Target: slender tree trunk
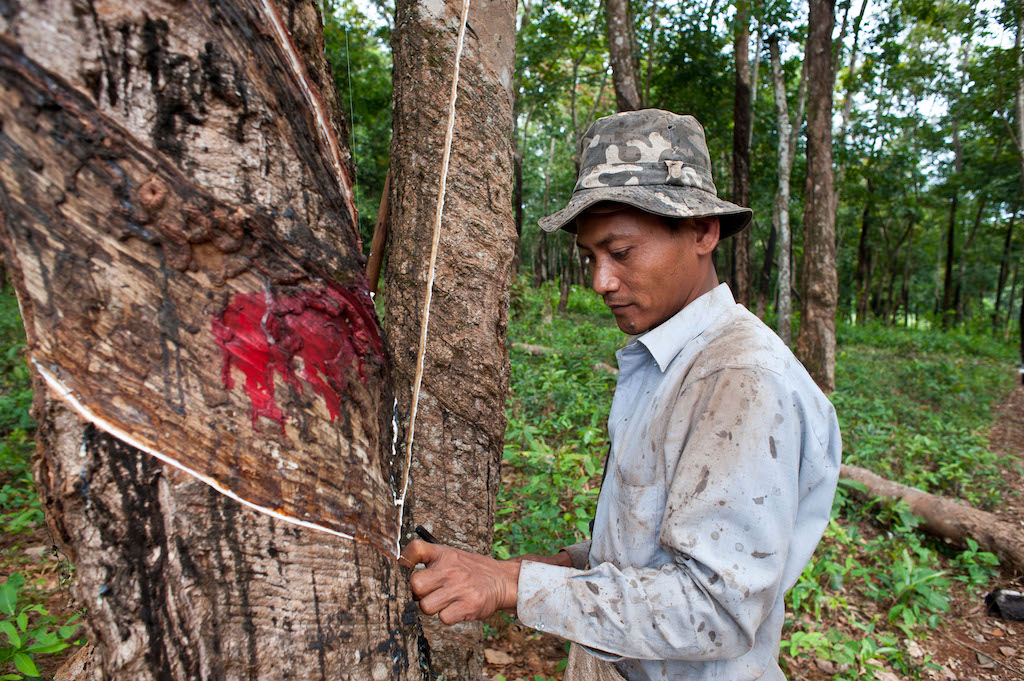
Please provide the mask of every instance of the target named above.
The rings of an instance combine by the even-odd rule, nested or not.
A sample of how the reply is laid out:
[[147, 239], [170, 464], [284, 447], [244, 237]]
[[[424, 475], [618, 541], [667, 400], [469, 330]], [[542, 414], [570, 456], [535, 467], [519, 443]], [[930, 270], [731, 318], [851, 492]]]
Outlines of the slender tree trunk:
[[[534, 274], [536, 284], [540, 285], [549, 279], [547, 248], [547, 233], [539, 229], [538, 242], [536, 252]], [[544, 186], [541, 207], [543, 216], [550, 213], [550, 193], [551, 171], [554, 161], [556, 138], [551, 136], [549, 142], [548, 156], [544, 171]]]
[[913, 217], [908, 218], [911, 224], [908, 227], [908, 243], [906, 253], [904, 257], [903, 268], [901, 282], [901, 299], [904, 312], [904, 326], [908, 326], [910, 317], [909, 296], [909, 282], [910, 278], [913, 249]]
[[785, 79], [782, 73], [782, 61], [779, 55], [778, 36], [772, 36], [768, 41], [768, 48], [771, 60], [771, 71], [772, 83], [775, 93], [775, 116], [778, 128], [778, 186], [775, 190], [775, 203], [771, 221], [778, 233], [778, 298], [776, 306], [777, 316], [776, 330], [787, 346], [793, 339], [792, 323], [793, 311], [793, 298], [792, 239], [790, 227], [790, 178], [796, 157], [797, 135], [803, 120], [807, 89], [806, 64], [801, 74], [798, 98], [796, 123], [790, 123], [790, 111], [785, 92]]
[[1011, 252], [1012, 238], [1018, 207], [1018, 202], [1015, 202], [1011, 211], [1010, 219], [1007, 226], [1006, 235], [1004, 242], [1004, 247], [1000, 262], [1000, 267], [996, 289], [996, 295], [992, 320], [993, 328], [998, 329], [999, 325], [999, 313], [1003, 290], [1006, 282]]
[[[515, 240], [512, 194], [513, 156], [511, 143], [515, 21], [515, 0], [470, 4], [465, 46], [461, 60], [453, 139], [427, 339], [424, 371], [415, 430], [410, 496], [406, 514], [448, 544], [486, 554], [490, 552], [502, 453], [509, 366], [504, 343], [508, 318], [510, 268]], [[394, 135], [392, 145], [392, 219], [385, 326], [393, 358], [400, 431], [398, 451], [405, 450], [420, 327], [407, 321], [422, 310], [441, 171], [461, 5], [400, 0], [392, 40], [394, 59]], [[482, 669], [482, 624], [468, 622], [448, 629], [433, 618], [423, 620], [434, 670], [448, 679], [478, 679]]]
[[1020, 269], [1019, 264], [1014, 266], [1010, 289], [1010, 294], [1007, 299], [1006, 324], [1004, 331], [1004, 341], [1008, 339], [1010, 331], [1013, 325], [1013, 310], [1017, 293], [1017, 287], [1019, 279]]
[[[325, 58], [316, 4], [281, 1], [166, 4], [151, 2], [85, 4], [57, 1], [11, 5], [0, 19], [0, 205], [5, 253], [16, 277], [34, 367], [39, 449], [33, 466], [52, 535], [76, 565], [74, 594], [88, 608], [87, 623], [97, 675], [110, 679], [419, 679], [418, 648], [407, 582], [390, 557], [398, 529], [392, 487], [389, 376], [362, 269], [344, 126]], [[363, 543], [282, 521], [316, 522], [365, 539]], [[278, 515], [259, 513], [212, 488], [214, 484]], [[328, 328], [334, 343], [303, 344]]]
[[834, 20], [834, 0], [809, 0], [809, 29], [806, 52], [808, 91], [807, 175], [804, 224], [805, 230], [801, 301], [801, 324], [796, 343], [796, 353], [818, 385], [827, 392], [834, 390], [835, 340], [835, 318], [838, 286], [835, 255], [835, 215], [833, 209], [833, 181], [831, 121], [833, 80], [831, 70], [831, 36]]
[[[737, 12], [734, 36], [735, 73], [733, 127], [732, 172], [732, 201], [742, 206], [749, 206], [750, 166], [750, 146], [752, 125], [751, 112], [751, 74], [749, 54], [750, 33], [749, 28], [749, 0], [739, 0], [736, 4]], [[749, 230], [743, 230], [733, 237], [730, 244], [731, 282], [738, 302], [749, 307]]]
[[628, 0], [604, 0], [609, 53], [613, 75], [613, 81], [618, 111], [627, 111], [640, 109], [643, 105], [641, 98], [633, 51], [634, 40]]
[[867, 179], [867, 198], [862, 212], [860, 236], [858, 246], [856, 312], [858, 325], [866, 323], [868, 318], [868, 304], [871, 290], [874, 256], [874, 250], [871, 246], [871, 228], [873, 208], [873, 190], [872, 181]]
[[[942, 293], [942, 303], [940, 313], [942, 317], [942, 328], [948, 328], [953, 321], [951, 313], [954, 305], [953, 291], [954, 285], [953, 274], [954, 270], [956, 219], [959, 196], [958, 189], [954, 186], [953, 195], [950, 201], [949, 216], [947, 222], [945, 253], [945, 263]], [[958, 152], [957, 159], [961, 157]]]
[[955, 322], [958, 326], [964, 320], [965, 300], [966, 258], [969, 251], [977, 234], [988, 198], [984, 196], [979, 198], [976, 215], [960, 253], [957, 271], [957, 278], [954, 298], [955, 302]]
[[771, 275], [776, 256], [778, 241], [778, 232], [773, 214], [773, 220], [770, 228], [768, 240], [765, 245], [765, 249], [757, 284], [757, 297], [755, 305], [757, 315], [762, 318], [765, 316], [767, 301], [771, 291]]

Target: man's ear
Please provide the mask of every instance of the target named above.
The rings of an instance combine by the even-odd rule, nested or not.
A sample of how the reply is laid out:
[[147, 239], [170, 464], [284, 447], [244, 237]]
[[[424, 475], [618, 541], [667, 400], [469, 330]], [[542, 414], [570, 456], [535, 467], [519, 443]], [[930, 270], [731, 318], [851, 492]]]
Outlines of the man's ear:
[[712, 252], [719, 242], [720, 238], [720, 222], [717, 216], [701, 218], [694, 221], [695, 244], [698, 255], [706, 255]]

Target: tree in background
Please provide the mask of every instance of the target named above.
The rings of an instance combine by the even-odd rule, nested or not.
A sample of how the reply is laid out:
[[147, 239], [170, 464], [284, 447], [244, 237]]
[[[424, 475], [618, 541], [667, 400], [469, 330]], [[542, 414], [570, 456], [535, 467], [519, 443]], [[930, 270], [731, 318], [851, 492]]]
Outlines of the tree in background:
[[807, 165], [804, 219], [804, 258], [802, 268], [801, 324], [796, 343], [796, 354], [823, 391], [830, 392], [835, 388], [835, 319], [837, 300], [837, 279], [835, 253], [835, 214], [833, 210], [833, 179], [831, 126], [833, 81], [831, 36], [834, 22], [834, 2], [830, 0], [811, 0], [809, 7], [808, 32], [805, 56], [808, 85]]
[[768, 42], [778, 130], [778, 183], [773, 210], [773, 224], [778, 235], [779, 251], [778, 255], [777, 320], [776, 329], [779, 335], [788, 345], [791, 341], [791, 290], [792, 286], [791, 249], [792, 245], [789, 212], [791, 171], [795, 159], [798, 134], [803, 117], [806, 97], [806, 69], [801, 69], [798, 100], [795, 119], [790, 121], [785, 74], [782, 67], [778, 35], [772, 35]]
[[619, 111], [628, 111], [643, 108], [644, 104], [639, 83], [635, 50], [636, 39], [633, 19], [629, 0], [604, 0], [606, 22], [608, 51], [612, 70], [617, 107]]
[[[752, 72], [749, 53], [750, 33], [750, 0], [739, 0], [735, 3], [736, 11], [733, 46], [735, 65], [735, 81], [733, 105], [732, 166], [732, 201], [742, 206], [748, 206], [750, 202], [750, 147], [753, 128], [751, 95], [752, 85]], [[750, 277], [749, 230], [742, 230], [730, 242], [731, 285], [738, 302], [746, 306], [750, 304]], [[759, 54], [754, 54], [755, 61], [759, 60]]]

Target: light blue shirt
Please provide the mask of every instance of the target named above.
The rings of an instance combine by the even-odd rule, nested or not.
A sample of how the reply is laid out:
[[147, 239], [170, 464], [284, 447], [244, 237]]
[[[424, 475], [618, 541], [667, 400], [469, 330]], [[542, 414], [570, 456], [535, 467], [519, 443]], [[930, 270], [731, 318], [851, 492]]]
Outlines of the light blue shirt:
[[587, 570], [526, 561], [521, 568], [518, 590], [518, 616], [525, 625], [582, 644], [614, 665], [628, 681], [686, 680], [779, 681], [785, 678], [777, 663], [785, 597], [808, 561], [828, 521], [840, 467], [841, 440], [834, 408], [783, 342], [755, 316], [736, 302], [724, 283], [695, 300], [663, 324], [634, 338], [617, 354], [620, 372], [609, 420], [611, 451], [597, 509]]

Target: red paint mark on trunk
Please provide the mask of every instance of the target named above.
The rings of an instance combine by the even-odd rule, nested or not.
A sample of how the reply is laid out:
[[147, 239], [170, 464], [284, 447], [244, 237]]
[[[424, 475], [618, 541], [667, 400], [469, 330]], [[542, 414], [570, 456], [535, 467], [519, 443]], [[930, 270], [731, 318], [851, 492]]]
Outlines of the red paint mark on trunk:
[[275, 295], [262, 292], [237, 294], [225, 310], [212, 319], [212, 332], [223, 353], [222, 381], [229, 390], [234, 388], [233, 368], [245, 375], [245, 390], [251, 400], [253, 428], [261, 416], [275, 420], [283, 426], [287, 416], [275, 401], [274, 373], [301, 394], [307, 385], [323, 398], [332, 420], [338, 416], [342, 397], [347, 387], [346, 371], [354, 365], [362, 382], [366, 380], [363, 370], [365, 358], [383, 358], [383, 346], [377, 328], [377, 320], [367, 294], [328, 283], [323, 290], [302, 290], [290, 295]]

